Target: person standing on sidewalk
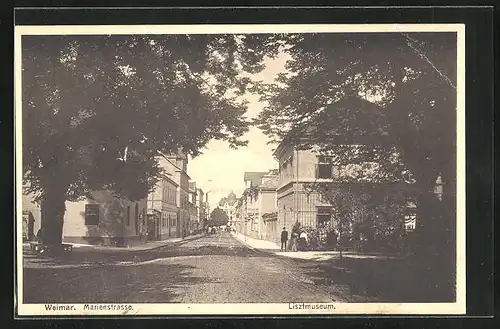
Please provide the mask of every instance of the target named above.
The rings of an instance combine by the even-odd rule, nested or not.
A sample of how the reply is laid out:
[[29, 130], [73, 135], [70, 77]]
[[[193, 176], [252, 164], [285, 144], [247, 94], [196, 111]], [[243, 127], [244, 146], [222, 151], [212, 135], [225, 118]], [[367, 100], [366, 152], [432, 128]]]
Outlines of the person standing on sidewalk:
[[292, 233], [291, 242], [291, 250], [292, 252], [296, 252], [297, 250], [298, 238], [298, 234], [295, 232]]
[[283, 231], [281, 233], [281, 251], [286, 251], [286, 246], [288, 239], [288, 232], [287, 232], [285, 227], [283, 227]]
[[302, 251], [306, 251], [308, 248], [308, 237], [306, 232], [304, 231], [306, 230], [302, 230], [299, 237], [300, 245], [300, 250]]

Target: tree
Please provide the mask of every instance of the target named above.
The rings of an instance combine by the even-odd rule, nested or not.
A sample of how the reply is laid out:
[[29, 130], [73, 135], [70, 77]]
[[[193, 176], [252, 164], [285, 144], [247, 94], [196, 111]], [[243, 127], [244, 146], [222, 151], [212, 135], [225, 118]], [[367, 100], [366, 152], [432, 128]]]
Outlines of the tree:
[[[339, 167], [354, 163], [364, 167], [355, 179], [376, 182], [411, 182], [415, 188], [419, 214], [418, 229], [429, 243], [430, 236], [434, 234], [434, 242], [443, 241], [443, 233], [449, 245], [453, 244], [455, 198], [456, 78], [456, 35], [452, 33], [355, 33], [351, 34], [327, 33], [277, 36], [268, 38], [263, 47], [279, 44], [283, 52], [289, 54], [291, 58], [286, 65], [287, 72], [280, 75], [275, 83], [261, 85], [254, 89], [268, 105], [254, 122], [276, 142], [285, 139], [301, 148], [314, 148], [319, 152], [330, 152], [334, 157], [333, 164]], [[437, 202], [433, 190], [438, 176], [444, 182], [443, 202]], [[436, 223], [440, 223], [441, 229], [436, 228]], [[369, 176], [364, 174], [370, 167]]]
[[99, 35], [95, 36], [22, 36], [22, 68], [23, 180], [27, 193], [32, 193], [41, 204], [43, 226], [48, 244], [61, 244], [65, 201], [88, 197], [93, 190], [110, 189], [118, 196], [135, 200], [145, 197], [163, 173], [156, 158], [161, 155], [180, 151], [196, 156], [211, 139], [226, 140], [231, 147], [245, 146], [247, 142], [241, 139], [250, 125], [245, 116], [246, 102], [240, 98], [251, 80], [237, 73], [244, 70], [253, 74], [263, 68], [259, 61], [262, 56], [253, 50], [254, 37], [227, 35]]
[[212, 226], [218, 226], [225, 225], [229, 222], [229, 218], [225, 212], [221, 209], [218, 207], [211, 212], [210, 216], [209, 225]]

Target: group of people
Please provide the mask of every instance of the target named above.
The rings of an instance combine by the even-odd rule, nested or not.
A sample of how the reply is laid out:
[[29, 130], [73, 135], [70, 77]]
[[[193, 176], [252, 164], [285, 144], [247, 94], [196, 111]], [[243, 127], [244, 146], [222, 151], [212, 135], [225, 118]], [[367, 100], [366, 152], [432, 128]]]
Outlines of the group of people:
[[[302, 251], [307, 250], [308, 242], [308, 238], [307, 233], [303, 230], [298, 234], [294, 232], [292, 235], [291, 239], [291, 250], [294, 251]], [[283, 227], [283, 231], [281, 233], [281, 251], [286, 251], [287, 249], [287, 243], [289, 239], [288, 234], [288, 232], [285, 227]]]

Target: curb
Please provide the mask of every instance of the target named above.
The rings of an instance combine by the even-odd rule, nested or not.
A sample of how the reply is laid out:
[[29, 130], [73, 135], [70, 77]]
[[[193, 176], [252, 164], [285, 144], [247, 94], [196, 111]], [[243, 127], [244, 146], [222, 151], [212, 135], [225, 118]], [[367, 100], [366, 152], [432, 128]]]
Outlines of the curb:
[[84, 247], [97, 252], [127, 252], [132, 253], [148, 251], [159, 249], [167, 246], [174, 245], [190, 241], [201, 238], [203, 236], [201, 235], [198, 235], [194, 236], [186, 237], [186, 238], [182, 240], [172, 242], [168, 242], [161, 245], [143, 249], [137, 250], [130, 250], [129, 248], [125, 248], [107, 249], [108, 250], [101, 249], [101, 250], [91, 248], [93, 247], [92, 245], [86, 246]]
[[280, 257], [280, 255], [278, 255], [274, 252], [269, 250], [261, 249], [254, 247], [250, 245], [246, 242], [238, 238], [235, 234], [231, 233], [231, 234], [236, 240], [240, 242], [247, 247], [252, 250], [256, 250], [257, 251], [266, 253], [274, 255]]
[[251, 246], [245, 242], [246, 241], [241, 240], [232, 234], [234, 238], [250, 249], [256, 251], [272, 255], [281, 259], [285, 259], [294, 261], [303, 262], [310, 262], [312, 261], [317, 262], [317, 261], [309, 259], [305, 259], [296, 257], [290, 257], [279, 254], [276, 252], [268, 250], [256, 248]]

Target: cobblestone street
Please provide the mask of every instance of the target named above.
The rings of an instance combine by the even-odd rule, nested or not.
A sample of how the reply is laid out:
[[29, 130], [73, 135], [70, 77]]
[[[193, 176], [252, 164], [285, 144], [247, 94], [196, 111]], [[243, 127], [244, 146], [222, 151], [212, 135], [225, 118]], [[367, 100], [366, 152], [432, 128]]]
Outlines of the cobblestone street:
[[317, 263], [300, 260], [282, 258], [248, 248], [234, 238], [226, 231], [215, 234], [147, 251], [113, 252], [99, 252], [76, 249], [64, 259], [39, 258], [25, 251], [24, 262], [24, 303], [55, 303], [59, 302], [90, 303], [120, 302], [141, 303], [198, 303], [307, 302], [343, 302], [368, 301], [364, 298], [351, 296], [342, 285], [322, 284], [326, 280], [318, 276]]

